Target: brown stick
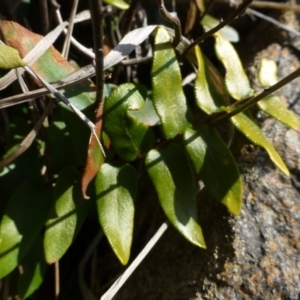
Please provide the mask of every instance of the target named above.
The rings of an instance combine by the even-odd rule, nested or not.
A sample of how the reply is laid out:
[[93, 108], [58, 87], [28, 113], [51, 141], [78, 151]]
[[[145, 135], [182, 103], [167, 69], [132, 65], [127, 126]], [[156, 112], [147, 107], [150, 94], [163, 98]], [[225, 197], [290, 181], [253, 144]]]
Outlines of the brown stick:
[[173, 42], [173, 46], [176, 47], [179, 43], [180, 42], [182, 33], [181, 32], [181, 24], [179, 19], [176, 13], [175, 12], [171, 13], [167, 11], [164, 4], [164, 0], [157, 0], [158, 8], [159, 8], [159, 12], [162, 17], [163, 18], [173, 25], [174, 30], [175, 32], [175, 36]]

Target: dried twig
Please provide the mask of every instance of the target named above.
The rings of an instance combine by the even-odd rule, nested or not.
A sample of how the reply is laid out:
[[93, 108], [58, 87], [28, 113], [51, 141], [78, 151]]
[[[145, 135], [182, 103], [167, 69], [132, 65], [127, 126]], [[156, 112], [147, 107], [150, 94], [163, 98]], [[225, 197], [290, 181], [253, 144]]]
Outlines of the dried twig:
[[252, 15], [253, 15], [271, 23], [286, 31], [287, 31], [295, 35], [296, 36], [300, 36], [300, 32], [289, 27], [281, 23], [273, 18], [272, 18], [261, 13], [250, 8], [247, 8], [246, 13]]
[[50, 101], [42, 115], [38, 121], [34, 126], [34, 127], [19, 145], [15, 151], [1, 161], [0, 162], [0, 170], [4, 168], [4, 167], [8, 165], [23, 153], [29, 148], [36, 137], [43, 123], [43, 122], [51, 110], [54, 102]]
[[288, 3], [280, 3], [265, 1], [254, 1], [249, 5], [252, 7], [263, 9], [273, 9], [289, 11], [293, 11], [297, 13], [300, 13], [300, 7], [299, 5], [295, 5]]
[[79, 0], [73, 0], [73, 3], [69, 20], [68, 30], [67, 32], [65, 41], [62, 52], [62, 55], [67, 59], [69, 52], [70, 47], [71, 39], [72, 34], [74, 25], [74, 20], [76, 13], [78, 5]]
[[[81, 52], [87, 56], [94, 60], [95, 58], [95, 53], [80, 43], [72, 36], [70, 36], [70, 40], [73, 46], [79, 50]], [[74, 23], [85, 21], [85, 20], [90, 19], [90, 13], [89, 11], [85, 11], [80, 13], [75, 16]], [[56, 9], [55, 13], [59, 24], [62, 24], [63, 22], [63, 18], [62, 20], [61, 14], [59, 9]], [[63, 33], [67, 35], [68, 31], [65, 29], [64, 28]]]
[[127, 280], [138, 266], [139, 266], [143, 259], [147, 256], [150, 251], [168, 228], [168, 224], [166, 222], [161, 225], [161, 226], [143, 249], [138, 255], [136, 258], [130, 265], [126, 270], [116, 281], [111, 287], [101, 298], [101, 300], [111, 300]]

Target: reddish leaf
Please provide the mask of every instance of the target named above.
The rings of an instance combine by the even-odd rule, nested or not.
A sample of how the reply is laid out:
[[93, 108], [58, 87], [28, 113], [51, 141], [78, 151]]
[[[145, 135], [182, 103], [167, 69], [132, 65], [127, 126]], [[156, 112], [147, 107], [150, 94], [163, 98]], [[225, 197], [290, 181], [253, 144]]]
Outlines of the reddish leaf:
[[[7, 42], [10, 46], [18, 50], [22, 58], [42, 39], [42, 36], [34, 33], [23, 27], [17, 23], [10, 21], [1, 21], [1, 26]], [[60, 65], [64, 67], [66, 71], [66, 75], [76, 70], [69, 64], [67, 60], [66, 61], [58, 51], [53, 47], [53, 46], [49, 48], [51, 55], [58, 65]], [[36, 63], [32, 67], [40, 76], [45, 77], [41, 70], [36, 69]]]
[[[49, 82], [54, 82], [59, 80], [71, 73], [75, 71], [72, 65], [52, 46], [44, 52], [44, 53], [31, 67], [38, 75]], [[21, 58], [23, 58], [43, 37], [28, 30], [17, 23], [10, 21], [1, 21], [1, 28], [8, 44], [19, 51]], [[77, 83], [74, 86], [66, 87], [63, 92], [72, 104], [81, 110], [92, 104], [94, 102], [91, 98], [89, 93], [94, 92], [93, 83], [89, 80], [84, 80]], [[40, 83], [35, 82], [36, 86], [40, 86]]]
[[[90, 141], [88, 146], [88, 150], [86, 163], [83, 176], [82, 177], [82, 190], [83, 196], [86, 200], [87, 199], [89, 198], [87, 194], [86, 193], [89, 183], [91, 182], [98, 172], [105, 159], [97, 141], [94, 135], [91, 135]], [[98, 136], [101, 136], [102, 126], [103, 103], [102, 102], [96, 114], [95, 131]]]

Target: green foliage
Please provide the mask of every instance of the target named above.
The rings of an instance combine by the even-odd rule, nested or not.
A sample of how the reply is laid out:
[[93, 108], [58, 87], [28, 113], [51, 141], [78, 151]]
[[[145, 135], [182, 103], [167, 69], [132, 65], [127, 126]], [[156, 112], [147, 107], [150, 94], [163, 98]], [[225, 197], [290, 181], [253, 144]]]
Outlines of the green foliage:
[[167, 138], [172, 138], [181, 133], [187, 128], [191, 126], [189, 122], [191, 119], [190, 111], [181, 85], [182, 80], [179, 65], [171, 43], [170, 37], [167, 32], [163, 27], [158, 27], [156, 33], [152, 68], [151, 73], [153, 91], [153, 101], [155, 109], [160, 119], [163, 132]]
[[215, 47], [216, 53], [218, 57], [223, 64], [226, 70], [225, 83], [227, 89], [229, 93], [234, 99], [239, 100], [249, 97], [253, 94], [248, 77], [246, 75], [239, 57], [231, 43], [218, 33], [215, 36]]
[[233, 116], [231, 119], [236, 128], [242, 132], [247, 138], [257, 145], [265, 149], [269, 155], [271, 159], [277, 166], [281, 171], [287, 175], [289, 175], [289, 171], [282, 160], [280, 156], [274, 148], [273, 146], [268, 140], [255, 122], [248, 116], [244, 113], [240, 113], [240, 114]]
[[[216, 54], [226, 70], [225, 78], [221, 77], [217, 70], [197, 46], [188, 53], [187, 59], [196, 68], [196, 77], [193, 86], [194, 94], [188, 98], [182, 85], [182, 77], [178, 52], [172, 47], [172, 39], [164, 26], [156, 26], [154, 33], [153, 60], [151, 68], [151, 88], [128, 82], [114, 86], [106, 85], [107, 93], [104, 100], [103, 127], [99, 134], [105, 146], [106, 158], [99, 149], [98, 144], [91, 141], [88, 128], [64, 105], [57, 105], [43, 129], [43, 133], [24, 154], [9, 163], [5, 163], [7, 158], [14, 153], [31, 128], [25, 120], [29, 118], [28, 109], [23, 109], [11, 120], [10, 137], [7, 142], [7, 151], [3, 156], [0, 187], [4, 199], [0, 207], [0, 279], [10, 273], [18, 277], [17, 295], [25, 299], [39, 287], [43, 280], [47, 264], [59, 261], [72, 245], [92, 207], [97, 207], [99, 223], [119, 261], [124, 265], [128, 263], [133, 239], [135, 202], [138, 189], [141, 185], [141, 174], [147, 173], [157, 194], [159, 203], [170, 223], [190, 242], [202, 248], [206, 248], [198, 214], [197, 187], [200, 180], [212, 198], [225, 205], [231, 214], [238, 215], [242, 208], [242, 183], [236, 161], [216, 124], [220, 115], [229, 126], [234, 126], [252, 142], [266, 150], [274, 164], [285, 174], [289, 172], [280, 156], [247, 111], [228, 116], [237, 108], [229, 102], [232, 98], [234, 104], [244, 102], [254, 94], [237, 52], [226, 37], [230, 36], [236, 41], [236, 32], [230, 28], [214, 35]], [[35, 65], [37, 73], [50, 82], [58, 80], [73, 71], [72, 67], [51, 48], [42, 55]], [[75, 106], [92, 119], [95, 109], [93, 85], [90, 81], [85, 80], [65, 88], [63, 92]], [[271, 96], [258, 103], [259, 108], [295, 130], [299, 130], [299, 121], [283, 104], [277, 96]], [[271, 61], [263, 61], [258, 76], [265, 89], [276, 82], [276, 68]], [[124, 1], [103, 1], [121, 9], [127, 9], [129, 5]], [[207, 15], [202, 22], [208, 30], [217, 22]], [[139, 39], [139, 43], [148, 37], [151, 27], [145, 37], [145, 29], [135, 32]], [[29, 273], [29, 278], [17, 273], [18, 264]], [[13, 56], [15, 64], [8, 67], [20, 66], [18, 57]], [[83, 199], [88, 186], [89, 200]], [[123, 45], [119, 46], [112, 57], [122, 50]], [[87, 177], [82, 178], [82, 169]], [[98, 129], [103, 123], [97, 123]]]
[[4, 45], [0, 44], [0, 69], [11, 69], [19, 67], [23, 67], [26, 65], [24, 61], [21, 59], [17, 50], [11, 47]]
[[132, 240], [134, 215], [134, 200], [136, 195], [137, 185], [137, 177], [135, 168], [129, 165], [125, 165], [121, 167], [115, 167], [108, 164], [103, 164], [100, 169], [95, 181], [96, 191], [96, 197], [99, 219], [102, 228], [119, 260], [125, 265], [129, 259]]
[[67, 167], [61, 171], [56, 183], [53, 194], [53, 203], [50, 211], [49, 218], [46, 223], [46, 229], [44, 241], [45, 256], [47, 263], [52, 263], [60, 259], [64, 254], [72, 243], [82, 224], [86, 216], [88, 210], [91, 204], [91, 201], [88, 202], [83, 200], [80, 187], [80, 173], [76, 171], [73, 167]]
[[208, 114], [212, 114], [218, 110], [220, 106], [225, 105], [223, 98], [219, 95], [217, 90], [215, 88], [211, 79], [211, 72], [210, 72], [200, 49], [197, 45], [195, 48], [195, 54], [198, 67], [197, 73], [194, 85], [196, 103], [198, 107]]
[[196, 202], [196, 189], [192, 171], [190, 167], [187, 154], [181, 146], [173, 144], [171, 144], [159, 151], [153, 149], [147, 154], [146, 161], [146, 169], [156, 189], [160, 203], [166, 215], [173, 226], [185, 237], [194, 244], [201, 247], [206, 248], [205, 242], [203, 237], [201, 228], [198, 220]]
[[185, 132], [184, 137], [187, 151], [192, 160], [197, 173], [212, 196], [224, 204], [232, 214], [237, 215], [240, 213], [242, 205], [242, 183], [236, 163], [225, 143], [222, 140], [215, 129], [206, 125], [204, 125], [196, 132], [190, 129]]
[[51, 189], [38, 186], [31, 182], [25, 182], [18, 187], [16, 189], [9, 200], [0, 224], [1, 235], [0, 246], [0, 278], [4, 277], [12, 271], [22, 260], [30, 249], [33, 242], [40, 233], [46, 221], [50, 205], [51, 193]]
[[[130, 114], [130, 111], [138, 110], [142, 109], [145, 103], [143, 98], [146, 94], [146, 89], [132, 84], [124, 84], [115, 88], [106, 100], [104, 106], [104, 129], [112, 143], [114, 149], [119, 156], [126, 161], [132, 161], [136, 159], [138, 155], [151, 149], [155, 143], [153, 131], [146, 125], [141, 122], [135, 117]], [[139, 90], [140, 87], [141, 93]]]
[[129, 8], [129, 5], [127, 1], [119, 0], [104, 0], [104, 2], [108, 4], [116, 7], [117, 8], [124, 10]]
[[[237, 31], [235, 29], [228, 25], [228, 26], [223, 27], [218, 33], [226, 39], [231, 42], [238, 42], [239, 40], [239, 35]], [[219, 24], [220, 21], [217, 19], [208, 14], [205, 14], [201, 21], [201, 23], [203, 26], [205, 30], [209, 30], [215, 27]]]

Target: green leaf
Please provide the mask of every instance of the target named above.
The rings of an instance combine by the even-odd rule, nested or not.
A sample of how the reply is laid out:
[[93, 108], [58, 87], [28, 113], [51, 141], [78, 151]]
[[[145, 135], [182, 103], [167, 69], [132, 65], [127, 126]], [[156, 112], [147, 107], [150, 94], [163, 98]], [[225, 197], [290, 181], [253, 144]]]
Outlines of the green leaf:
[[250, 140], [257, 145], [265, 149], [269, 155], [271, 159], [280, 170], [284, 173], [289, 176], [289, 172], [287, 168], [282, 160], [280, 156], [274, 148], [272, 144], [270, 143], [261, 130], [247, 115], [243, 113], [239, 113], [231, 118], [231, 120], [236, 128], [240, 131]]
[[161, 122], [164, 135], [168, 138], [174, 138], [178, 133], [182, 133], [186, 129], [191, 126], [189, 122], [191, 119], [191, 114], [181, 85], [182, 83], [180, 68], [167, 31], [162, 27], [158, 27], [156, 31], [155, 41], [152, 70], [151, 72], [153, 93], [153, 104]]
[[195, 82], [195, 96], [197, 105], [204, 111], [208, 114], [215, 112], [225, 105], [230, 105], [229, 95], [225, 87], [224, 81], [220, 74], [214, 65], [203, 55], [199, 46], [195, 46], [194, 48], [189, 51], [186, 55], [186, 59], [192, 64], [198, 66], [198, 70]]
[[30, 296], [33, 292], [37, 290], [42, 283], [43, 282], [46, 269], [47, 265], [44, 257], [43, 242], [42, 238], [38, 237], [34, 243], [30, 251], [23, 261], [21, 262], [22, 266], [23, 273], [19, 275], [18, 288], [18, 294], [21, 299], [25, 299]]
[[112, 143], [113, 146], [117, 154], [123, 159], [127, 161], [133, 161], [141, 153], [147, 151], [153, 147], [155, 141], [153, 132], [150, 128], [141, 122], [139, 122], [137, 118], [131, 115], [130, 111], [142, 109], [145, 103], [143, 96], [140, 92], [140, 87], [130, 83], [120, 85], [114, 89], [108, 98], [104, 101], [104, 129]]
[[187, 155], [183, 148], [175, 144], [171, 144], [163, 149], [159, 152], [156, 150], [151, 150], [146, 157], [146, 168], [157, 192], [160, 203], [165, 213], [173, 226], [186, 238], [192, 243], [202, 248], [206, 248], [205, 242], [203, 237], [202, 232], [198, 219], [196, 203], [196, 192], [194, 182], [194, 180]]
[[271, 95], [259, 101], [258, 104], [259, 108], [263, 111], [276, 119], [282, 123], [288, 126], [297, 131], [299, 131], [300, 129], [300, 124], [298, 119], [294, 113], [286, 108], [286, 107], [282, 101], [278, 96], [274, 95]]
[[21, 185], [16, 189], [9, 202], [0, 224], [0, 278], [4, 277], [12, 271], [27, 253], [31, 246], [34, 240], [42, 229], [46, 221], [50, 205], [51, 205], [51, 190], [35, 186], [33, 183], [27, 182]]
[[0, 69], [11, 69], [19, 67], [23, 67], [26, 66], [26, 63], [21, 59], [17, 50], [13, 48], [6, 45], [0, 45]]
[[236, 163], [228, 148], [220, 137], [215, 129], [204, 124], [197, 132], [189, 128], [184, 134], [184, 139], [187, 151], [193, 163], [198, 174], [211, 195], [219, 201], [226, 205], [228, 209], [232, 214], [237, 215], [240, 213], [242, 205], [242, 183]]
[[117, 8], [124, 10], [128, 9], [130, 5], [125, 1], [121, 0], [104, 0], [105, 3], [116, 7]]
[[[287, 109], [283, 102], [279, 97], [273, 94], [259, 101], [258, 105], [261, 110], [273, 117], [282, 123], [292, 128], [298, 132], [300, 128], [300, 124], [298, 119], [296, 115], [291, 111]], [[278, 81], [277, 76], [277, 66], [274, 60], [262, 59], [260, 65], [259, 71], [258, 73], [258, 77], [263, 86], [267, 88], [274, 84]]]
[[130, 111], [130, 114], [135, 117], [136, 117], [138, 121], [148, 126], [154, 126], [159, 124], [160, 122], [160, 120], [156, 112], [152, 101], [148, 99], [147, 99], [144, 106], [141, 110], [135, 111]]
[[78, 171], [71, 167], [67, 167], [59, 175], [54, 191], [53, 200], [54, 200], [51, 214], [47, 222], [44, 240], [45, 257], [48, 263], [52, 263], [60, 259], [64, 254], [72, 243], [76, 236], [85, 218], [92, 201], [86, 201], [82, 198], [80, 184], [80, 175]]
[[[225, 39], [232, 42], [238, 42], [239, 40], [239, 35], [237, 31], [232, 27], [228, 25], [218, 31], [219, 34]], [[220, 21], [216, 19], [210, 15], [206, 13], [201, 21], [201, 23], [206, 31], [207, 31], [219, 25]]]
[[132, 240], [134, 217], [134, 199], [136, 195], [137, 185], [137, 177], [135, 169], [129, 165], [125, 165], [121, 167], [115, 167], [108, 164], [103, 164], [97, 176], [95, 182], [97, 195], [96, 195], [99, 220], [105, 234], [112, 248], [122, 264], [126, 265], [129, 259]]
[[246, 75], [241, 62], [237, 53], [231, 43], [220, 35], [221, 34], [215, 33], [215, 48], [217, 56], [224, 66], [226, 70], [225, 84], [229, 93], [234, 99], [239, 100], [249, 97], [254, 93], [250, 85], [247, 75]]
[[195, 81], [195, 96], [197, 105], [205, 112], [208, 114], [212, 114], [218, 110], [220, 106], [224, 105], [225, 101], [221, 102], [219, 96], [211, 81], [211, 71], [210, 73], [205, 60], [199, 47], [197, 45], [195, 48], [195, 53], [197, 61], [198, 69], [197, 75]]

